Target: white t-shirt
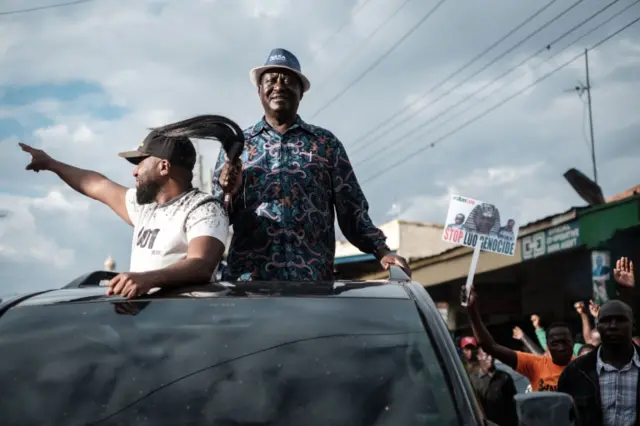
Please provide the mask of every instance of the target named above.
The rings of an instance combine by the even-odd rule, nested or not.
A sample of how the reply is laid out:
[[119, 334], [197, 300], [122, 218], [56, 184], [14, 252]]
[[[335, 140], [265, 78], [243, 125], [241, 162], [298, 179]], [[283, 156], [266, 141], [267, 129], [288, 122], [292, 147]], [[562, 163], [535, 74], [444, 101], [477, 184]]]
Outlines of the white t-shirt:
[[136, 188], [127, 190], [126, 197], [126, 204], [128, 215], [134, 227], [131, 255], [130, 272], [144, 272], [163, 268], [186, 258], [189, 242], [195, 238], [203, 236], [213, 237], [226, 245], [229, 226], [228, 215], [221, 204], [210, 195], [195, 189], [189, 191], [163, 205], [153, 203], [141, 205], [136, 202]]

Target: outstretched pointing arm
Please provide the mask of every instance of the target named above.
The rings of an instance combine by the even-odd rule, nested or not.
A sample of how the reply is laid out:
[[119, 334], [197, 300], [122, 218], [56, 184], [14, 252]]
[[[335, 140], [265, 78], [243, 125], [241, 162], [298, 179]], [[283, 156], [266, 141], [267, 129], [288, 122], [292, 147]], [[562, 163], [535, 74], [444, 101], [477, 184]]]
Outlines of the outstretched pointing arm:
[[132, 225], [126, 206], [126, 188], [110, 180], [101, 174], [94, 171], [86, 170], [74, 167], [55, 160], [43, 151], [32, 147], [23, 143], [18, 143], [22, 150], [28, 153], [32, 156], [31, 162], [27, 165], [26, 169], [38, 172], [41, 170], [47, 170], [56, 174], [68, 185], [73, 189], [82, 194], [105, 204], [113, 210], [126, 222]]

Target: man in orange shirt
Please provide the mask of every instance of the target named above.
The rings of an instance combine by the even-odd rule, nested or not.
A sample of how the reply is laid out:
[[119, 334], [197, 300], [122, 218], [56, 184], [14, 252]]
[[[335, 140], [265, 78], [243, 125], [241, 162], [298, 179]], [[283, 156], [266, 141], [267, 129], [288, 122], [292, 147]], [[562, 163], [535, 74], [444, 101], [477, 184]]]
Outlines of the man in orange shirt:
[[[551, 356], [530, 354], [513, 350], [497, 344], [483, 323], [476, 304], [477, 296], [473, 289], [468, 300], [468, 313], [475, 336], [481, 348], [488, 354], [501, 361], [529, 379], [532, 387], [532, 391], [556, 391], [558, 379], [564, 368], [573, 359], [573, 341], [570, 328], [566, 324], [560, 323], [553, 324], [546, 328], [548, 350]], [[463, 286], [462, 291], [464, 296], [465, 287]]]

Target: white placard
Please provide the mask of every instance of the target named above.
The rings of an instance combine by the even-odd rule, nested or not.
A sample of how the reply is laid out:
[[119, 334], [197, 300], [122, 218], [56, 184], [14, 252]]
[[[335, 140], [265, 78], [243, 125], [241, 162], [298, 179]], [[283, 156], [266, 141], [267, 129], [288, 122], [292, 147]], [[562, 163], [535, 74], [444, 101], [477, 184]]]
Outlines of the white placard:
[[443, 234], [443, 240], [452, 243], [474, 248], [480, 242], [480, 250], [511, 256], [515, 254], [519, 225], [513, 213], [508, 208], [498, 209], [495, 205], [474, 199], [452, 194]]
[[519, 224], [515, 219], [515, 215], [507, 208], [500, 210], [495, 205], [474, 199], [457, 195], [452, 195], [443, 233], [443, 240], [452, 243], [474, 248], [465, 287], [467, 299], [462, 301], [462, 305], [466, 307], [466, 302], [473, 286], [473, 281], [481, 250], [511, 256], [515, 254]]

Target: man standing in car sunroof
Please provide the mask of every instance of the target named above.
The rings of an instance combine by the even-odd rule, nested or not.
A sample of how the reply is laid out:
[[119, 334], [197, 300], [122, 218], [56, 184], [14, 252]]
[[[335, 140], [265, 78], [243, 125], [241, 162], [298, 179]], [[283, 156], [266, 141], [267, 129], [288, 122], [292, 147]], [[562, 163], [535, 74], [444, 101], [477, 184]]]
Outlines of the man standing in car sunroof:
[[410, 274], [410, 269], [405, 259], [392, 253], [381, 230], [374, 226], [368, 213], [369, 207], [342, 143], [328, 130], [304, 122], [297, 113], [300, 101], [310, 87], [309, 79], [302, 73], [299, 61], [292, 53], [284, 49], [273, 49], [269, 55], [264, 66], [254, 68], [250, 74], [251, 82], [256, 86], [265, 116], [256, 124], [245, 130], [245, 149], [240, 161], [229, 165], [225, 153], [221, 152], [213, 179], [214, 195], [222, 198], [224, 192], [233, 194], [229, 220], [235, 229], [229, 250], [225, 279], [284, 280], [332, 280], [335, 254], [335, 237], [334, 222], [337, 217], [340, 228], [347, 239], [362, 252], [375, 255], [385, 269], [395, 264]]

